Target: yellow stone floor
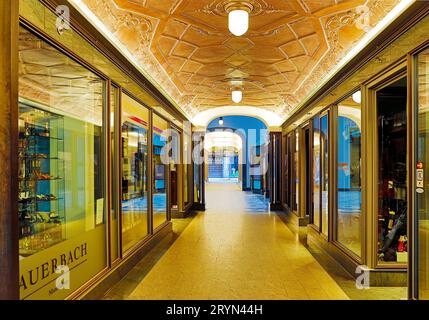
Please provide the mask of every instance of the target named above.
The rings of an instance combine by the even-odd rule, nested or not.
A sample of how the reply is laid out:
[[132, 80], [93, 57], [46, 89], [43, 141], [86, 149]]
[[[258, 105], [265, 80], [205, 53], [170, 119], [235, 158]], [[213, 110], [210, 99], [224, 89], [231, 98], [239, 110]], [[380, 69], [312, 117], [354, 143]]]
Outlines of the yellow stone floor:
[[196, 215], [180, 235], [133, 289], [135, 289], [121, 298], [130, 299], [348, 299], [346, 294], [299, 241], [275, 213], [265, 212], [252, 212], [245, 209], [247, 199], [245, 194], [234, 184], [208, 184], [206, 195], [207, 210]]

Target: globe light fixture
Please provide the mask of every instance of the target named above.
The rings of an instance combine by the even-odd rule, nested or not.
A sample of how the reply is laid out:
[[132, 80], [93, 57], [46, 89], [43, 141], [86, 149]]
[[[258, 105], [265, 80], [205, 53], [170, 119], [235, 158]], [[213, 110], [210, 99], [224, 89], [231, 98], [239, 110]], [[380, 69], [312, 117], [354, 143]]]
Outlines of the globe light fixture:
[[244, 35], [247, 31], [249, 26], [249, 13], [245, 10], [240, 9], [236, 9], [229, 12], [228, 17], [228, 25], [230, 32], [236, 36], [240, 36]]
[[223, 117], [220, 117], [218, 123], [221, 127], [224, 123]]
[[240, 103], [242, 100], [242, 91], [238, 90], [234, 90], [233, 92], [232, 90], [232, 101], [235, 103]]
[[352, 95], [352, 97], [353, 101], [359, 104], [361, 103], [361, 92], [360, 90], [356, 92]]

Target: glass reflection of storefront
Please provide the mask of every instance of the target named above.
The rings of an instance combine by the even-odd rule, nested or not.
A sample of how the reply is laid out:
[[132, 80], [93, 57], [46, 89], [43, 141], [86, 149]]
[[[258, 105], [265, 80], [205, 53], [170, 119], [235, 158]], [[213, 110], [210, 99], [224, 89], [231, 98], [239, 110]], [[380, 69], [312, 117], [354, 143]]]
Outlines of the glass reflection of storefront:
[[[329, 124], [328, 111], [324, 111], [313, 118], [312, 123], [312, 132], [313, 136], [312, 141], [312, 165], [311, 169], [312, 179], [311, 187], [312, 191], [312, 207], [310, 219], [310, 223], [316, 231], [327, 237], [329, 228], [329, 173]], [[308, 157], [311, 155], [304, 150], [303, 151], [303, 156]], [[302, 186], [307, 189], [310, 186]], [[297, 166], [297, 171], [299, 170], [299, 166]], [[302, 170], [306, 170], [304, 166]]]
[[320, 227], [320, 219], [321, 209], [320, 205], [321, 175], [321, 159], [320, 136], [320, 117], [316, 116], [313, 120], [313, 163], [312, 167], [313, 181], [312, 185], [313, 193], [312, 191], [313, 206], [311, 218], [311, 222], [318, 230]]
[[192, 185], [192, 165], [191, 167], [192, 159], [192, 141], [191, 137], [192, 133], [187, 130], [184, 130], [183, 135], [183, 141], [184, 139], [183, 146], [183, 201], [185, 208], [191, 203], [191, 196], [193, 188]]
[[328, 221], [329, 209], [328, 201], [329, 193], [329, 136], [328, 127], [329, 123], [328, 114], [324, 114], [320, 119], [320, 138], [321, 172], [321, 181], [320, 185], [321, 191], [321, 231], [324, 235], [328, 236], [329, 225]]
[[119, 118], [118, 114], [120, 103], [120, 91], [118, 87], [111, 85], [110, 90], [110, 163], [110, 169], [111, 175], [110, 190], [111, 206], [110, 204], [111, 223], [110, 227], [111, 237], [111, 258], [113, 262], [120, 257], [120, 249], [119, 244], [120, 234], [119, 225], [120, 227], [119, 216], [120, 209], [119, 206], [119, 199], [120, 195], [116, 191], [120, 181], [119, 162], [117, 158], [117, 152], [119, 149], [119, 139], [115, 136], [118, 134], [119, 130], [117, 122]]
[[122, 191], [121, 207], [122, 211], [122, 247], [124, 252], [140, 241], [149, 233], [148, 222], [148, 136], [148, 132], [149, 110], [135, 100], [123, 93], [122, 98], [122, 122], [121, 145], [122, 177], [121, 181]]
[[43, 40], [21, 27], [19, 37], [19, 218], [20, 299], [64, 299], [71, 291], [57, 289], [56, 282], [58, 268], [73, 270], [73, 281], [69, 283], [72, 291], [77, 289], [107, 266], [106, 245], [106, 236], [104, 160], [103, 148], [104, 142], [103, 134], [105, 126], [103, 121], [105, 81]]
[[337, 128], [337, 192], [336, 199], [337, 203], [336, 224], [336, 240], [343, 246], [361, 258], [361, 171], [361, 110], [360, 103], [355, 102], [351, 96], [340, 102], [338, 106]]
[[180, 186], [179, 181], [179, 166], [181, 162], [180, 145], [181, 147], [181, 135], [179, 131], [173, 128], [171, 130], [171, 148], [170, 171], [170, 206], [171, 210], [179, 211], [179, 188]]
[[153, 114], [153, 171], [154, 169], [153, 178], [153, 229], [155, 229], [164, 223], [167, 219], [167, 175], [168, 171], [169, 155], [167, 152], [165, 147], [168, 142], [168, 137], [166, 136], [168, 127], [168, 123], [156, 114]]
[[429, 180], [427, 172], [429, 160], [429, 101], [428, 97], [429, 89], [429, 49], [424, 49], [415, 56], [414, 63], [414, 69], [416, 73], [415, 100], [415, 140], [414, 144], [415, 148], [415, 189], [413, 190], [415, 205], [416, 225], [414, 229], [416, 242], [414, 253], [415, 257], [415, 272], [417, 280], [413, 294], [415, 298], [429, 300], [429, 200], [428, 191]]

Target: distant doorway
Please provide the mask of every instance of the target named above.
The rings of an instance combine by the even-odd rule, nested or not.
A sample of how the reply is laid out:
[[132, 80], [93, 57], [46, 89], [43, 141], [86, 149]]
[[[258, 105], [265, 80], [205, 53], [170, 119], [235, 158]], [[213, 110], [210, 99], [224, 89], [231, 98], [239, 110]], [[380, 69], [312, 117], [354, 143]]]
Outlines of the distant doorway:
[[208, 161], [208, 182], [214, 182], [218, 183], [225, 182], [229, 182], [238, 183], [239, 179], [239, 156], [238, 151], [233, 148], [227, 147], [215, 147], [209, 152]]

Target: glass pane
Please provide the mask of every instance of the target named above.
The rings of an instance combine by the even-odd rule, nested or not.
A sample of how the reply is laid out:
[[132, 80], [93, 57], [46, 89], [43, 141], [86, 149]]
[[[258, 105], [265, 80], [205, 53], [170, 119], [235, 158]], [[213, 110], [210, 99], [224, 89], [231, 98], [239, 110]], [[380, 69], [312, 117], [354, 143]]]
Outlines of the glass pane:
[[406, 118], [407, 96], [407, 79], [405, 77], [376, 92], [377, 93], [378, 139], [378, 245], [379, 261], [391, 263], [396, 262], [406, 264], [408, 259], [406, 244], [407, 240], [407, 168], [406, 164], [407, 158], [407, 123]]
[[354, 101], [351, 97], [341, 102], [338, 108], [337, 161], [337, 222], [336, 229], [337, 240], [347, 248], [359, 256], [361, 256], [361, 104]]
[[124, 94], [122, 96], [122, 132], [121, 136], [122, 146], [121, 150], [122, 166], [122, 244], [124, 252], [141, 240], [148, 234], [148, 207], [147, 202], [148, 196], [147, 175], [148, 161], [147, 138], [148, 122], [149, 114], [146, 108], [133, 99]]
[[295, 140], [294, 147], [295, 145], [294, 160], [293, 158], [294, 164], [293, 166], [295, 183], [294, 189], [295, 193], [294, 199], [294, 209], [298, 214], [299, 206], [298, 208], [299, 200], [299, 133], [297, 129], [295, 132]]
[[287, 172], [286, 179], [286, 204], [292, 211], [293, 209], [293, 205], [291, 199], [292, 199], [294, 194], [293, 191], [292, 185], [293, 181], [292, 166], [292, 134], [287, 135], [286, 146], [286, 169], [286, 174]]
[[167, 220], [167, 185], [168, 161], [168, 155], [166, 155], [166, 149], [165, 147], [168, 142], [167, 130], [168, 128], [168, 123], [164, 120], [155, 114], [153, 114], [153, 161], [154, 165], [153, 182], [153, 228], [155, 229]]
[[[195, 161], [193, 166], [194, 174], [194, 203], [201, 203], [202, 200], [201, 195], [201, 185], [200, 180], [201, 182], [204, 167], [199, 161]], [[238, 178], [238, 152], [234, 152], [235, 157], [230, 158], [231, 162], [228, 169], [228, 177], [233, 179]], [[194, 140], [197, 148], [194, 152], [198, 153], [199, 156], [202, 157], [204, 156], [203, 141], [203, 136], [198, 134], [194, 136]]]
[[320, 202], [320, 195], [321, 187], [320, 189], [321, 179], [321, 172], [320, 159], [321, 155], [320, 140], [320, 119], [318, 116], [313, 119], [313, 182], [313, 209], [312, 211], [313, 217], [312, 221], [315, 226], [320, 227], [320, 215], [321, 211]]
[[427, 170], [429, 161], [429, 65], [429, 51], [427, 48], [417, 56], [417, 99], [418, 117], [416, 134], [418, 138], [416, 160], [420, 164], [416, 176], [416, 185], [417, 189], [416, 198], [416, 209], [418, 232], [418, 254], [418, 299], [429, 299], [429, 209], [429, 195], [427, 191], [429, 184], [429, 175], [425, 171]]
[[183, 136], [184, 138], [183, 162], [183, 197], [184, 203], [186, 206], [189, 202], [189, 181], [191, 177], [189, 173], [189, 165], [191, 162], [191, 135], [185, 132]]
[[[19, 46], [19, 220], [20, 290], [21, 299], [63, 299], [103, 269], [106, 265], [106, 240], [104, 186], [105, 180], [103, 164], [103, 101], [105, 82], [96, 75], [23, 28], [20, 27]], [[57, 267], [70, 269], [70, 290], [60, 290], [56, 289]]]
[[328, 115], [326, 115], [321, 118], [321, 162], [322, 160], [321, 169], [321, 209], [322, 219], [321, 223], [322, 227], [322, 233], [328, 236], [328, 220], [329, 210], [328, 206], [329, 188], [329, 154], [328, 119]]
[[116, 156], [118, 150], [117, 146], [117, 142], [115, 138], [115, 132], [117, 131], [115, 127], [115, 113], [117, 112], [118, 108], [119, 90], [113, 86], [111, 86], [110, 93], [110, 134], [111, 152], [110, 156], [111, 184], [111, 255], [112, 262], [119, 257], [119, 228], [117, 206], [118, 198], [118, 194], [117, 189], [119, 185], [118, 172], [118, 166]]
[[170, 173], [170, 198], [171, 208], [177, 210], [178, 208], [178, 190], [179, 186], [178, 181], [178, 172], [180, 161], [180, 133], [175, 130], [171, 130], [171, 146], [172, 150], [171, 150]]

